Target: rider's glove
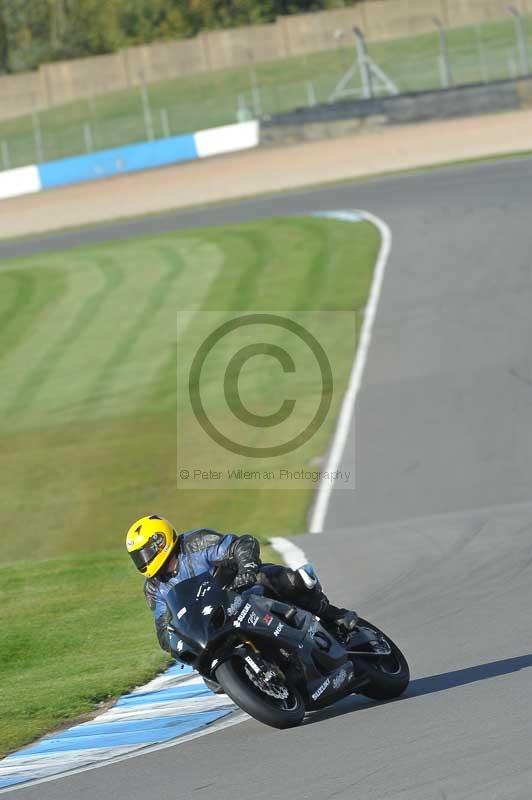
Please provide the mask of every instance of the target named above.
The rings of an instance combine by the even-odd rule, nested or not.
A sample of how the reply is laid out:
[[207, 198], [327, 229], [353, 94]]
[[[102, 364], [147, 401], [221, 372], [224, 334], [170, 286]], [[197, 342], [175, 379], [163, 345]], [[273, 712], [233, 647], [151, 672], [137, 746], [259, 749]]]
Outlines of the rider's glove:
[[340, 609], [340, 615], [338, 615], [334, 621], [336, 625], [347, 633], [351, 633], [355, 630], [358, 618], [358, 616], [355, 612], [345, 609]]
[[233, 584], [233, 589], [242, 589], [255, 585], [257, 576], [258, 564], [253, 563], [243, 565], [234, 579]]

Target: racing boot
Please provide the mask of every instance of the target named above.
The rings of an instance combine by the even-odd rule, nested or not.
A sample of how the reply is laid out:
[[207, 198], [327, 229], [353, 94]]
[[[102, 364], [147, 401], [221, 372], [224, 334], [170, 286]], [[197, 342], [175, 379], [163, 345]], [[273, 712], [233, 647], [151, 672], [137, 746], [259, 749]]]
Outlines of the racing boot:
[[305, 607], [320, 617], [325, 627], [334, 635], [338, 635], [348, 638], [356, 626], [358, 615], [352, 611], [332, 605], [324, 593], [318, 578], [312, 566], [308, 564], [296, 570], [296, 574], [300, 589], [305, 592]]

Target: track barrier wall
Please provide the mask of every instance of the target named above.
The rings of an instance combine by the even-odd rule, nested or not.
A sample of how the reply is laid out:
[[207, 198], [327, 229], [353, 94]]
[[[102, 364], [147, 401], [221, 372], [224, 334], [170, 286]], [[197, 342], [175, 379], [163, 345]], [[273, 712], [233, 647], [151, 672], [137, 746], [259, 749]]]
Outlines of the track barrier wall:
[[354, 101], [348, 100], [319, 105], [269, 117], [260, 121], [255, 120], [137, 144], [0, 172], [0, 200], [56, 187], [104, 178], [252, 148], [262, 145], [286, 144], [351, 135], [377, 126], [420, 122], [532, 108], [532, 75], [524, 78], [431, 91]]
[[344, 100], [271, 116], [261, 122], [260, 139], [261, 145], [277, 145], [347, 136], [388, 125], [409, 124], [439, 119], [450, 119], [532, 108], [532, 76], [526, 78], [414, 93], [408, 93], [392, 96], [382, 96], [361, 100]]
[[43, 190], [167, 165], [256, 147], [259, 143], [259, 123], [255, 120], [189, 134], [130, 145], [93, 153], [0, 172], [0, 199], [4, 199], [38, 192]]

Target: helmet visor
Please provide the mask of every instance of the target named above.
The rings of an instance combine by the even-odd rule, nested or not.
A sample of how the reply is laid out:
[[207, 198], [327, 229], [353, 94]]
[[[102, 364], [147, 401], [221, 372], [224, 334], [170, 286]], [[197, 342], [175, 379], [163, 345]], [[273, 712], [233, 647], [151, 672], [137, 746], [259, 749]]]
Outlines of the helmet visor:
[[146, 568], [161, 551], [164, 547], [165, 541], [164, 536], [159, 534], [152, 537], [152, 539], [141, 548], [130, 552], [130, 555], [135, 565], [139, 571], [143, 572]]

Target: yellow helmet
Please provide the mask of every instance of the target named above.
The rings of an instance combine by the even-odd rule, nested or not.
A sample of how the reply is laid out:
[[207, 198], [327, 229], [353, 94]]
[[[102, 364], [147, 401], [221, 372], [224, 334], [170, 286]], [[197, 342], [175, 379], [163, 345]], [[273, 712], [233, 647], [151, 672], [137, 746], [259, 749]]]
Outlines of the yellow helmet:
[[126, 547], [137, 569], [147, 577], [155, 576], [173, 553], [177, 539], [177, 533], [168, 521], [157, 515], [153, 515], [137, 520], [129, 529], [126, 536]]

